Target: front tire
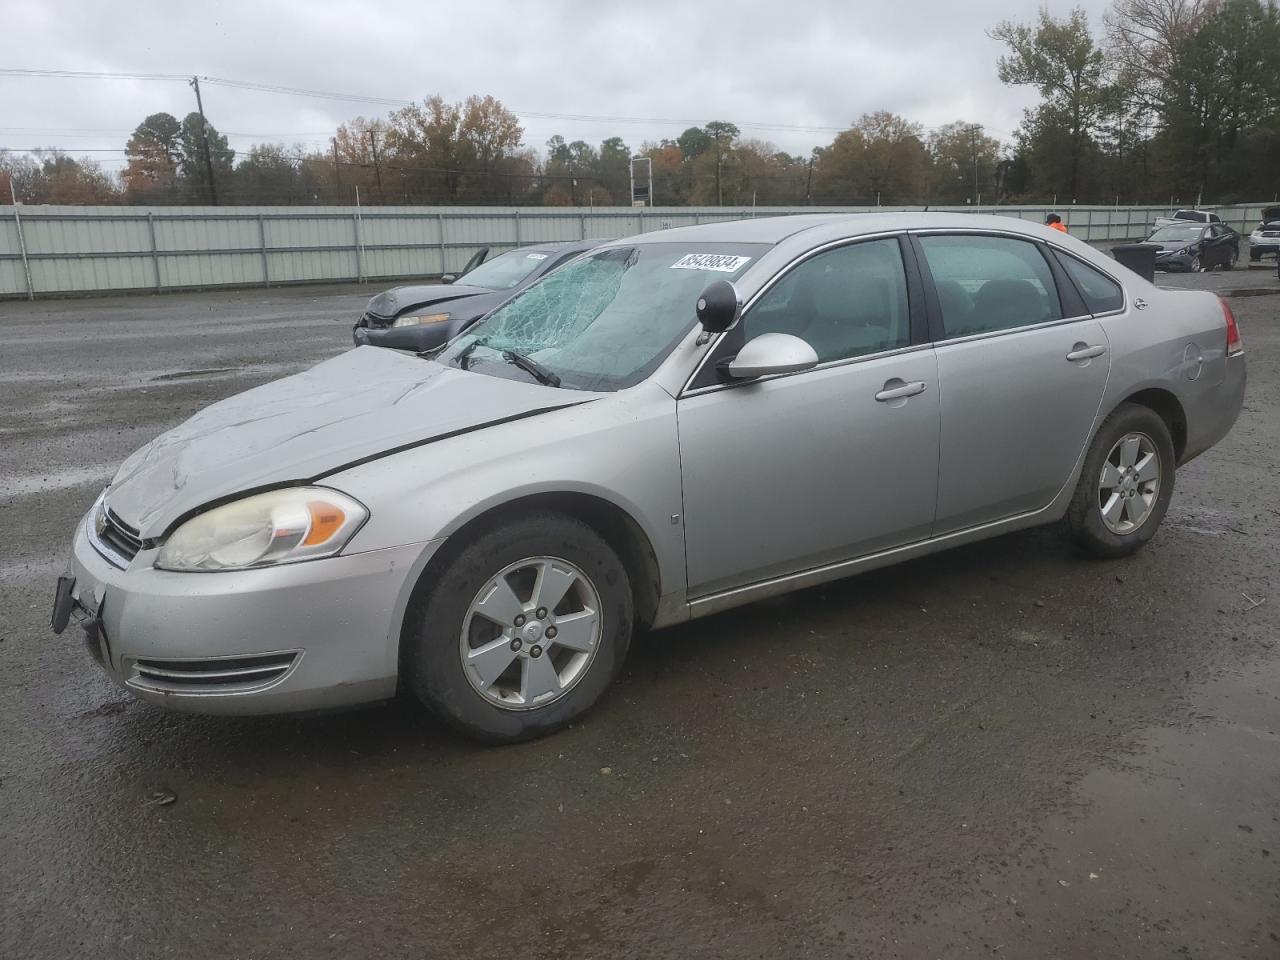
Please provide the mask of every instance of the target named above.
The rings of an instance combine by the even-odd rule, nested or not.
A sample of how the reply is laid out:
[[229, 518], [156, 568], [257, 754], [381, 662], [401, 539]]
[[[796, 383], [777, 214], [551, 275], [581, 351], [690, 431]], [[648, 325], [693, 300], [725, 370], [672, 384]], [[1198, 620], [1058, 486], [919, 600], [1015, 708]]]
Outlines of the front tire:
[[1063, 522], [1070, 537], [1086, 551], [1098, 557], [1115, 558], [1133, 554], [1154, 536], [1166, 512], [1174, 487], [1175, 455], [1169, 429], [1163, 419], [1148, 407], [1126, 403], [1117, 408], [1102, 424], [1088, 452], [1076, 490]]
[[506, 522], [482, 532], [449, 558], [425, 594], [410, 606], [403, 637], [402, 662], [407, 685], [432, 712], [465, 735], [492, 744], [532, 739], [560, 729], [591, 707], [620, 671], [629, 646], [634, 618], [632, 589], [624, 566], [612, 548], [589, 526], [568, 515], [546, 512]]
[[1189, 271], [1195, 273], [1203, 272], [1204, 270], [1203, 263], [1201, 257], [1197, 255], [1193, 259], [1190, 264]]

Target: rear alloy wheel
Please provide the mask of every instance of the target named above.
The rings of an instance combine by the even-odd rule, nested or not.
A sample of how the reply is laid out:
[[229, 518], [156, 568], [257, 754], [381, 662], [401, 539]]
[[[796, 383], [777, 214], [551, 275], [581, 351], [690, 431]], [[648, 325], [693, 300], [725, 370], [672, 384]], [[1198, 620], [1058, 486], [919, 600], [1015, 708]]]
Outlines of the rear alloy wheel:
[[1127, 433], [1116, 442], [1104, 460], [1098, 484], [1098, 505], [1104, 524], [1111, 532], [1122, 536], [1138, 529], [1150, 515], [1158, 498], [1160, 483], [1159, 456], [1150, 437], [1142, 433]]
[[1102, 424], [1087, 455], [1075, 493], [1064, 520], [1067, 531], [1083, 548], [1100, 557], [1119, 557], [1133, 553], [1153, 537], [1167, 509], [1173, 491], [1175, 456], [1169, 430], [1163, 419], [1150, 408], [1134, 404], [1123, 404]]
[[629, 646], [634, 617], [632, 592], [625, 568], [613, 549], [588, 525], [568, 515], [542, 513], [498, 524], [451, 551], [433, 577], [429, 591], [415, 601], [407, 617], [402, 643], [402, 670], [407, 684], [424, 704], [448, 723], [471, 737], [493, 743], [513, 742], [547, 734], [566, 725], [592, 705], [618, 674]]

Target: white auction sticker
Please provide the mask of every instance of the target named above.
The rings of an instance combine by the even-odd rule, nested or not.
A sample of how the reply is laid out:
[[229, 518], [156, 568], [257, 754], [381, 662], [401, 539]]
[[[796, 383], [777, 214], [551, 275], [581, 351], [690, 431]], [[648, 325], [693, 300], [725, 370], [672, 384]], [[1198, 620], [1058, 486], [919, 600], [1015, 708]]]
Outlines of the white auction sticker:
[[732, 273], [736, 272], [753, 258], [746, 256], [707, 254], [687, 254], [672, 265], [670, 269], [688, 269]]
[[539, 261], [547, 259], [548, 254], [540, 253], [530, 253], [526, 255], [527, 259]]

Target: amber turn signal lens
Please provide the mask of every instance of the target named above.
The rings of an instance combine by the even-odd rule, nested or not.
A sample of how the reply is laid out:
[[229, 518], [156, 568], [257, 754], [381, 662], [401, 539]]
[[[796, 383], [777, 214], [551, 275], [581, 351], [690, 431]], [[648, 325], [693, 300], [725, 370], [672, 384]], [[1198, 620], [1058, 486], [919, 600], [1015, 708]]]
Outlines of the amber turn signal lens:
[[306, 546], [316, 546], [324, 543], [337, 531], [341, 528], [346, 519], [345, 513], [335, 505], [319, 501], [312, 501], [307, 504], [311, 519], [310, 530], [301, 545]]

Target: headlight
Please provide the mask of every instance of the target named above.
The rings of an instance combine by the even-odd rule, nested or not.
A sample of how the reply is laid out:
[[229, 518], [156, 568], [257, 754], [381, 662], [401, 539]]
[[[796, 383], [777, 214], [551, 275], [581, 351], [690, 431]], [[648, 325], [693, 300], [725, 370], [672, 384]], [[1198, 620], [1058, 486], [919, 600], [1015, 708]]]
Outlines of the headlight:
[[450, 313], [439, 313], [427, 315], [408, 315], [396, 318], [391, 326], [395, 327], [405, 327], [429, 324], [441, 323], [450, 320]]
[[295, 487], [256, 495], [204, 512], [181, 525], [163, 544], [154, 566], [171, 571], [214, 571], [240, 569], [315, 559], [334, 555], [342, 549], [368, 517], [368, 510], [355, 500], [334, 490], [318, 487]]

